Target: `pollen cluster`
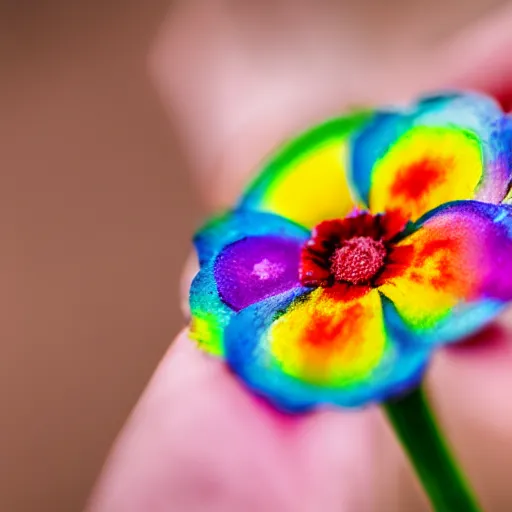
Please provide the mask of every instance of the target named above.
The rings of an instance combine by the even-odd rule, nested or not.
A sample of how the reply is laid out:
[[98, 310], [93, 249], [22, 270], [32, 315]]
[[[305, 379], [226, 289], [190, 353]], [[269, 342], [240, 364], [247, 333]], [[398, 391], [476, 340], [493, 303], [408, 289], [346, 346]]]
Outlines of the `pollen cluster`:
[[335, 250], [331, 258], [331, 271], [337, 281], [344, 282], [348, 282], [352, 284], [360, 284], [369, 282], [378, 272], [383, 267], [386, 254], [386, 249], [382, 241], [365, 236], [359, 236], [345, 241], [342, 246]]

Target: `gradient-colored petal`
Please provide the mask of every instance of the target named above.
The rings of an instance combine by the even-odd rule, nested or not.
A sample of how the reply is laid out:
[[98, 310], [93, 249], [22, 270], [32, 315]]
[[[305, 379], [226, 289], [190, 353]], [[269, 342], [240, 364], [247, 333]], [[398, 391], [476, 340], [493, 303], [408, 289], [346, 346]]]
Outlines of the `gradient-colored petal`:
[[429, 211], [447, 202], [466, 199], [475, 199], [497, 203], [503, 199], [507, 192], [511, 174], [510, 149], [510, 138], [511, 128], [498, 104], [488, 97], [474, 93], [454, 93], [425, 98], [408, 110], [380, 111], [352, 139], [349, 168], [353, 185], [362, 201], [367, 204], [371, 212], [375, 213], [387, 210], [399, 210], [404, 218], [414, 221]]
[[494, 205], [472, 201], [461, 201], [446, 205], [437, 209], [418, 221], [404, 239], [397, 243], [395, 251], [390, 255], [390, 263], [380, 278], [379, 289], [391, 302], [386, 304], [385, 309], [390, 322], [400, 321], [408, 328], [411, 340], [434, 344], [460, 340], [490, 321], [512, 298], [512, 216], [510, 207]]
[[253, 236], [245, 238], [227, 246], [220, 252], [214, 263], [214, 274], [218, 292], [223, 302], [236, 311], [272, 296], [300, 286], [298, 269], [303, 240], [273, 236]]
[[[190, 292], [191, 320], [191, 335], [205, 351], [218, 355], [223, 353], [224, 330], [235, 311], [249, 304], [262, 299], [271, 294], [279, 293], [295, 285], [291, 276], [298, 276], [298, 255], [301, 247], [308, 237], [307, 230], [283, 218], [271, 214], [246, 211], [234, 211], [212, 221], [199, 231], [194, 240], [200, 263], [200, 271], [193, 281]], [[254, 242], [247, 242], [251, 240], [266, 241], [266, 246], [259, 246], [259, 252], [255, 251]], [[238, 302], [242, 296], [241, 288], [249, 286], [244, 303]], [[251, 244], [254, 251], [236, 251], [236, 249], [250, 249]], [[251, 258], [254, 260], [250, 269]], [[284, 261], [273, 261], [280, 258]]]
[[457, 129], [418, 126], [410, 129], [394, 143], [385, 156], [374, 164], [372, 184], [369, 196], [369, 205], [372, 212], [380, 212], [389, 210], [402, 212], [404, 218], [415, 220], [425, 213], [441, 204], [458, 199], [472, 198], [483, 174], [483, 161], [480, 141], [471, 134]]
[[327, 289], [317, 288], [302, 302], [298, 302], [284, 315], [275, 321], [269, 331], [269, 351], [279, 364], [282, 371], [288, 375], [319, 386], [349, 386], [370, 376], [379, 364], [388, 348], [382, 315], [379, 294], [368, 287], [353, 288], [357, 292], [349, 294], [347, 286], [335, 286]]
[[334, 404], [347, 407], [356, 407], [397, 394], [418, 382], [428, 358], [428, 350], [418, 347], [411, 350], [393, 342], [386, 331], [379, 292], [365, 287], [353, 288], [337, 286], [329, 289], [308, 290], [299, 288], [261, 302], [245, 309], [232, 318], [226, 332], [226, 358], [231, 367], [255, 392], [264, 396], [281, 408], [294, 411], [306, 409], [324, 404]]
[[280, 215], [309, 228], [324, 220], [344, 217], [354, 206], [346, 179], [345, 155], [348, 137], [370, 117], [365, 111], [329, 121], [319, 126], [291, 141], [268, 160], [260, 174], [247, 190], [240, 203], [239, 208], [270, 212]]
[[[504, 145], [507, 149], [504, 153], [504, 158], [503, 156], [504, 163], [503, 167], [507, 167], [512, 170], [512, 116], [509, 112], [500, 122], [499, 129], [503, 134], [502, 140]], [[512, 204], [512, 175], [509, 179], [509, 187], [506, 195], [504, 199], [503, 198], [503, 203], [508, 204], [508, 205]]]
[[213, 219], [195, 234], [194, 243], [198, 255], [200, 267], [215, 258], [224, 247], [250, 236], [276, 236], [290, 239], [307, 240], [309, 233], [305, 228], [277, 215], [253, 211], [235, 210]]
[[235, 312], [222, 301], [218, 293], [214, 275], [213, 266], [211, 263], [203, 267], [195, 277], [191, 285], [190, 294], [190, 310], [191, 314], [190, 331], [190, 337], [196, 341], [201, 348], [205, 351], [218, 356], [222, 355], [224, 351], [224, 331], [231, 318]]

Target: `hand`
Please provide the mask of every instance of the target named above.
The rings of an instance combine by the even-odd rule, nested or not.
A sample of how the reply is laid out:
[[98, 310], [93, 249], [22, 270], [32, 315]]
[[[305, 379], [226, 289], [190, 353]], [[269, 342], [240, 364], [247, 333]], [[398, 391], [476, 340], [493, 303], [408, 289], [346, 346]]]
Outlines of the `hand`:
[[[350, 105], [407, 100], [422, 92], [450, 85], [482, 87], [506, 100], [512, 86], [507, 83], [508, 54], [503, 48], [512, 48], [509, 30], [512, 10], [504, 10], [442, 42], [429, 41], [429, 13], [422, 13], [415, 23], [389, 23], [384, 33], [377, 11], [373, 24], [353, 6], [282, 0], [278, 2], [184, 2], [174, 8], [156, 46], [152, 61], [153, 76], [166, 106], [179, 122], [183, 145], [206, 203], [214, 209], [229, 206], [260, 159], [285, 137]], [[418, 493], [406, 468], [407, 462], [377, 408], [357, 412], [332, 411], [291, 418], [279, 413], [249, 394], [232, 376], [221, 363], [199, 352], [182, 332], [171, 346], [115, 445], [90, 502], [89, 512], [221, 512], [314, 512], [419, 510]], [[505, 319], [477, 337], [472, 346], [442, 350], [429, 372], [429, 383], [438, 411], [465, 468], [487, 510], [508, 510], [512, 505], [507, 479], [512, 469], [512, 335]], [[437, 20], [440, 6], [433, 4], [431, 18]], [[393, 19], [387, 2], [384, 14]]]

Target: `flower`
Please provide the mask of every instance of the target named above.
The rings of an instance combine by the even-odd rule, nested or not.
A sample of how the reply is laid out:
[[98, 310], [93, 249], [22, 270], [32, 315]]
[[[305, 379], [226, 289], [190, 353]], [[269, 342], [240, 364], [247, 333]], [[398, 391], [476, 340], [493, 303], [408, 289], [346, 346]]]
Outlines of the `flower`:
[[511, 171], [511, 121], [491, 98], [472, 93], [451, 93], [424, 98], [410, 108], [357, 113], [324, 123], [294, 140], [271, 157], [233, 210], [206, 225], [194, 238], [201, 266], [191, 288], [192, 335], [206, 351], [224, 357], [230, 367], [252, 390], [286, 411], [300, 411], [326, 404], [354, 407], [396, 396], [418, 384], [436, 347], [460, 340], [492, 320], [512, 298], [512, 207], [507, 205]]

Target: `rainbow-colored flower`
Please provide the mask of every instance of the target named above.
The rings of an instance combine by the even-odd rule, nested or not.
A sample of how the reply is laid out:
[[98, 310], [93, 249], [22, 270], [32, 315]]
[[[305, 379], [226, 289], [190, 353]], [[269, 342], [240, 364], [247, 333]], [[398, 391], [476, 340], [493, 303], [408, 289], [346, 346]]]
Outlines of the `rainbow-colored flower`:
[[286, 410], [302, 410], [328, 403], [348, 407], [386, 399], [418, 384], [435, 347], [462, 339], [494, 318], [512, 298], [512, 207], [506, 205], [512, 171], [512, 122], [492, 99], [480, 95], [455, 93], [424, 98], [410, 108], [358, 113], [322, 124], [286, 145], [272, 157], [232, 211], [206, 225], [195, 237], [201, 268], [191, 287], [192, 335], [206, 351], [224, 357], [232, 370], [254, 391]]

